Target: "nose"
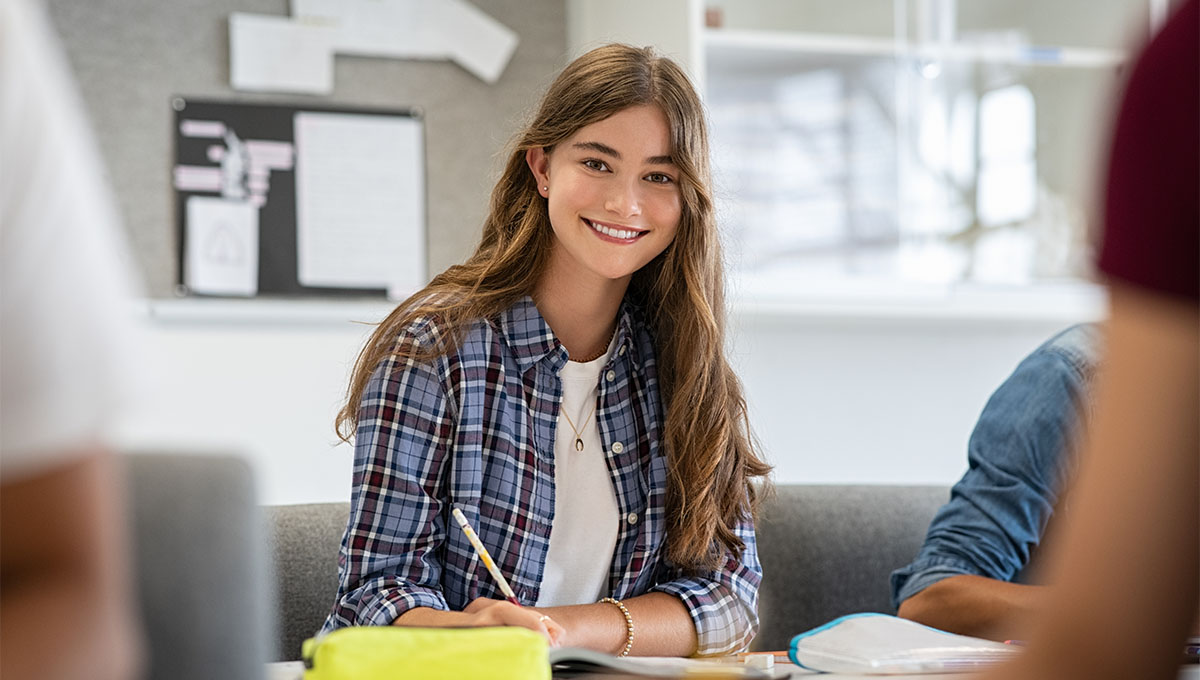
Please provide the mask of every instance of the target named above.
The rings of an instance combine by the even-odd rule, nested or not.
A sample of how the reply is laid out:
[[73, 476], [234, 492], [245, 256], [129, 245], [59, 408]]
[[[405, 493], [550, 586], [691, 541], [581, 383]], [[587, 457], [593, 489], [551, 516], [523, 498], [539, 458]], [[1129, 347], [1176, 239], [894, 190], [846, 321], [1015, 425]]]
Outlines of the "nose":
[[640, 183], [636, 178], [629, 181], [617, 181], [612, 183], [605, 202], [605, 208], [608, 212], [623, 218], [627, 218], [640, 215], [641, 211]]

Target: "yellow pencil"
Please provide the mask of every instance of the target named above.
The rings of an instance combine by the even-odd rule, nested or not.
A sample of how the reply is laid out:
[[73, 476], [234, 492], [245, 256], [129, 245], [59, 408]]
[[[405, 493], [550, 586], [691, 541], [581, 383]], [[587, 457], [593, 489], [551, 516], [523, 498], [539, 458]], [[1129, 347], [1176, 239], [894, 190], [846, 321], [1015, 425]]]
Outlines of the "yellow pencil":
[[521, 606], [513, 591], [461, 511], [456, 508], [452, 508], [452, 515], [462, 529], [471, 544], [488, 570], [496, 581], [507, 600], [516, 605]]

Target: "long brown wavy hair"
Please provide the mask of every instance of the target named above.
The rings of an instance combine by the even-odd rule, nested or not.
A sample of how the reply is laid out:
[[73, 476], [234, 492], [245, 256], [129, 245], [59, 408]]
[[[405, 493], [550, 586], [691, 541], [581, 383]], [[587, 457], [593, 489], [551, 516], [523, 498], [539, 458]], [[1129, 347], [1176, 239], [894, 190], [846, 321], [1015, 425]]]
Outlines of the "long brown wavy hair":
[[[706, 125], [701, 102], [680, 66], [650, 50], [615, 44], [594, 49], [575, 60], [552, 82], [533, 118], [516, 137], [502, 174], [493, 190], [482, 237], [473, 255], [463, 264], [452, 266], [399, 306], [379, 324], [357, 359], [345, 404], [335, 422], [340, 437], [348, 442], [356, 425], [357, 410], [370, 376], [381, 362], [397, 353], [423, 361], [451, 351], [468, 325], [477, 320], [496, 317], [523, 296], [532, 294], [546, 267], [554, 238], [545, 202], [526, 163], [526, 150], [540, 147], [549, 152], [580, 129], [630, 107], [650, 104], [662, 109], [670, 128], [670, 157], [680, 171], [681, 219], [675, 238], [663, 253], [633, 275], [625, 297], [642, 308], [654, 341], [665, 417], [663, 442], [668, 460], [667, 519], [667, 557], [676, 564], [689, 569], [714, 568], [725, 550], [739, 556], [745, 545], [733, 530], [740, 519], [755, 514], [759, 497], [752, 479], [765, 476], [772, 469], [756, 454], [741, 385], [724, 356], [725, 326], [723, 264], [713, 209]], [[451, 332], [435, 347], [398, 348], [396, 339], [405, 327], [424, 317], [437, 318]]]

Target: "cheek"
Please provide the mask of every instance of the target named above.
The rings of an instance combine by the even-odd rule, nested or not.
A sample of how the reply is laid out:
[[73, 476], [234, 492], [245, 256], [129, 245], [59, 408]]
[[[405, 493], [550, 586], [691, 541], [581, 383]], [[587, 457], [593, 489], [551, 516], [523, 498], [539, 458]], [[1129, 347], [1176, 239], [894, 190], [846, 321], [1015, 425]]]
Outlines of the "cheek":
[[559, 178], [551, 182], [548, 203], [548, 208], [552, 217], [556, 214], [567, 218], [572, 213], [578, 212], [593, 202], [596, 189], [589, 183], [567, 173], [561, 173]]
[[681, 200], [677, 196], [671, 199], [662, 201], [661, 204], [656, 206], [655, 217], [655, 221], [664, 232], [668, 232], [668, 240], [672, 240], [677, 232], [682, 214]]
[[670, 247], [671, 245], [678, 236], [679, 228], [677, 224], [668, 230], [663, 230], [664, 238], [661, 245], [660, 253]]
[[552, 185], [547, 203], [548, 214], [552, 227], [557, 231], [565, 227], [567, 222], [572, 218], [573, 208], [567, 198], [567, 193]]

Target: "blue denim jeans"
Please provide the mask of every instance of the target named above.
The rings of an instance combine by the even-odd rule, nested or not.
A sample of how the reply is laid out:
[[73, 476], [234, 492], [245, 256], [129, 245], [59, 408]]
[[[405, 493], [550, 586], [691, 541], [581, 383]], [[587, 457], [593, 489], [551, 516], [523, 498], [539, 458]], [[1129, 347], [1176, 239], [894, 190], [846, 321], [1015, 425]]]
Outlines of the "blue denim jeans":
[[969, 439], [968, 472], [952, 487], [950, 501], [936, 513], [916, 560], [891, 574], [892, 597], [894, 607], [937, 581], [959, 574], [977, 575], [1004, 581], [1018, 581], [1042, 535], [1058, 501], [1060, 488], [1072, 469], [1074, 436], [1090, 409], [1092, 381], [1101, 348], [1101, 331], [1096, 325], [1078, 325], [1057, 334], [1024, 359], [1005, 382], [990, 397]]

